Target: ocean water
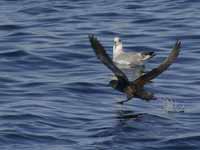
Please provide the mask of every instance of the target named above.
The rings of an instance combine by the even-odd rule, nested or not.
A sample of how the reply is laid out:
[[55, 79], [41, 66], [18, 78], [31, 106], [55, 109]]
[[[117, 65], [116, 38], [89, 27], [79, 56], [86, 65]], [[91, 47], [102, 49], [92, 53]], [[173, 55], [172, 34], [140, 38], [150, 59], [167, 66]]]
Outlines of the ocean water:
[[[153, 0], [149, 1], [131, 0], [95, 0], [56, 0], [0, 0], [0, 7], [0, 134], [0, 150], [96, 150], [133, 150], [179, 150], [198, 150], [200, 145], [200, 27], [200, 1], [194, 0]], [[88, 34], [95, 34], [103, 44], [109, 54], [112, 54], [113, 37], [120, 36], [127, 51], [154, 50], [157, 54], [146, 66], [147, 71], [155, 67], [167, 56], [177, 39], [182, 41], [181, 53], [178, 59], [170, 68], [151, 83], [145, 87], [161, 99], [148, 102], [135, 98], [123, 105], [116, 104], [118, 101], [126, 99], [125, 95], [109, 87], [108, 83], [112, 77], [112, 73], [98, 61], [88, 41]], [[166, 111], [164, 103], [165, 99], [171, 99], [185, 108], [184, 112], [174, 111]]]

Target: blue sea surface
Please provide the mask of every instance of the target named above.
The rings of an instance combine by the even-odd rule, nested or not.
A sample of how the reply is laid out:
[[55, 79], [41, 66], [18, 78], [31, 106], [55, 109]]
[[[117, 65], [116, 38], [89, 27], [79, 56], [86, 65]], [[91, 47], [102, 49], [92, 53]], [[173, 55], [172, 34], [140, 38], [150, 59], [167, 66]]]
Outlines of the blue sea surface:
[[[0, 150], [111, 150], [180, 150], [199, 150], [200, 144], [200, 1], [194, 0], [153, 0], [149, 1], [133, 0], [57, 0], [0, 0], [0, 7], [0, 135]], [[112, 77], [111, 71], [98, 61], [88, 41], [88, 34], [95, 34], [111, 56], [114, 36], [121, 36], [126, 51], [138, 51], [142, 50], [155, 51], [157, 55], [146, 64], [147, 71], [155, 67], [168, 55], [176, 40], [180, 39], [182, 43], [181, 53], [178, 59], [170, 68], [151, 83], [147, 85], [147, 89], [155, 93], [160, 99], [148, 102], [135, 98], [122, 106], [116, 102], [127, 99], [125, 95], [109, 87], [108, 83]], [[184, 106], [185, 112], [168, 112], [163, 109], [164, 98], [169, 98]]]

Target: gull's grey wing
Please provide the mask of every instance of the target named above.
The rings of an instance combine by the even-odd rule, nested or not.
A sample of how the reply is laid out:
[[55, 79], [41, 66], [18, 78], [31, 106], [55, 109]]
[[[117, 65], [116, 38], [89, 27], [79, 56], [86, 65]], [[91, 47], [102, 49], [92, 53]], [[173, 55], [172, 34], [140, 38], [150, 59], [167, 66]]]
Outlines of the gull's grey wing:
[[133, 80], [132, 84], [140, 86], [145, 86], [143, 85], [156, 77], [166, 70], [167, 70], [169, 66], [173, 63], [178, 56], [180, 51], [181, 43], [181, 41], [177, 40], [175, 45], [168, 57], [156, 68], [153, 69], [149, 72], [143, 75], [134, 81]]
[[102, 45], [97, 39], [97, 38], [94, 37], [94, 35], [89, 35], [89, 39], [92, 47], [93, 48], [96, 55], [98, 59], [110, 69], [115, 75], [118, 79], [119, 80], [123, 81], [128, 82], [128, 79], [124, 73], [114, 64], [112, 60], [106, 52], [105, 48]]

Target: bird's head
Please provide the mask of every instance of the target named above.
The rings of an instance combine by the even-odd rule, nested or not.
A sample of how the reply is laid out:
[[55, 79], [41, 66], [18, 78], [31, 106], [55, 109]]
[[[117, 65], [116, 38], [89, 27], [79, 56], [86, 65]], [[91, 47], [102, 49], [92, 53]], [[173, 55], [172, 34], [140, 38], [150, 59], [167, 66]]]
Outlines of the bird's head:
[[119, 37], [115, 37], [114, 40], [114, 45], [116, 46], [120, 44], [121, 44], [121, 39]]
[[119, 84], [118, 80], [112, 80], [109, 82], [109, 86], [110, 86], [115, 89], [117, 89], [117, 88]]
[[123, 47], [121, 39], [119, 37], [115, 37], [114, 39], [113, 52], [113, 57], [114, 59], [119, 55], [122, 53], [123, 53]]

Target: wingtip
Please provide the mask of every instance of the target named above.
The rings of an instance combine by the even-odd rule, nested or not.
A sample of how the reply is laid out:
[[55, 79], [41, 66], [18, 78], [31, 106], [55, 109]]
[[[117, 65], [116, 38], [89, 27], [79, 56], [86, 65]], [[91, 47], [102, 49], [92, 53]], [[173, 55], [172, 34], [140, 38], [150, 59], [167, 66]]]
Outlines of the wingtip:
[[181, 41], [177, 39], [176, 42], [175, 46], [176, 48], [180, 48], [181, 46]]
[[95, 34], [89, 34], [88, 37], [90, 42], [92, 46], [92, 48], [95, 44], [96, 43], [98, 42], [97, 38], [93, 35]]
[[91, 41], [92, 40], [96, 39], [94, 35], [95, 34], [89, 34], [88, 37]]
[[88, 38], [93, 38], [95, 36], [92, 34], [88, 34]]
[[95, 38], [93, 34], [89, 34], [88, 37], [92, 47], [94, 46], [94, 42]]

